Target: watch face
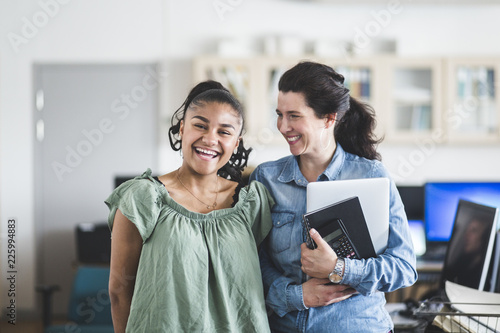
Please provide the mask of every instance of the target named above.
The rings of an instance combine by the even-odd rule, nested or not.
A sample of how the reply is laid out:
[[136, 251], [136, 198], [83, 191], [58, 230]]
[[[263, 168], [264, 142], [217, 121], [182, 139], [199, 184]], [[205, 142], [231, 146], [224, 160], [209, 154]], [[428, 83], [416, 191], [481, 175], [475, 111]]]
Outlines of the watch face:
[[342, 277], [336, 274], [335, 275], [332, 271], [329, 276], [329, 280], [333, 283], [339, 283], [341, 281]]

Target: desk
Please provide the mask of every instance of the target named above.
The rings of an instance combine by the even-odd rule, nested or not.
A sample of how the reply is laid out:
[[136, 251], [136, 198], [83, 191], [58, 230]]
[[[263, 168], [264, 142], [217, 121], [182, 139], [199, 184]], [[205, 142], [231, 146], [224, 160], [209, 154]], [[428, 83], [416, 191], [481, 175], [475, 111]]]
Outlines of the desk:
[[416, 266], [418, 275], [418, 279], [416, 283], [423, 284], [431, 284], [438, 283], [440, 278], [443, 267], [443, 261], [429, 261], [417, 259], [417, 264]]
[[432, 273], [440, 274], [443, 267], [443, 261], [436, 261], [432, 260], [432, 261], [417, 259], [416, 265], [417, 267], [417, 271], [419, 272]]
[[394, 331], [397, 333], [405, 333], [424, 332], [427, 325], [427, 322], [424, 320], [416, 318], [406, 317], [399, 314], [399, 311], [406, 310], [406, 305], [403, 303], [388, 303], [385, 307], [389, 313], [393, 322], [394, 326]]

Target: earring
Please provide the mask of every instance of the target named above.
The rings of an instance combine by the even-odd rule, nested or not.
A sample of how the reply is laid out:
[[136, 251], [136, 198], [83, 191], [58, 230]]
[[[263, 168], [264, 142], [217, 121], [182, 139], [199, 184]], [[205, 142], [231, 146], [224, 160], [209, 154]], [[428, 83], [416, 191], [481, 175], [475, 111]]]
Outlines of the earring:
[[325, 132], [326, 127], [324, 127], [321, 132], [320, 137], [320, 141], [322, 150], [325, 150], [330, 146], [331, 142], [331, 137], [328, 138], [328, 142], [327, 142], [326, 146], [322, 144], [323, 140], [323, 136]]

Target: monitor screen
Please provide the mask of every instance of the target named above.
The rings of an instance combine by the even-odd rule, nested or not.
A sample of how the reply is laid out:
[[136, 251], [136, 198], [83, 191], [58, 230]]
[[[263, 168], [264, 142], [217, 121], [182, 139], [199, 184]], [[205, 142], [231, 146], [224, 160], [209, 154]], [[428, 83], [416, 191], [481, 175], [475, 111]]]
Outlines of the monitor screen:
[[496, 231], [496, 221], [498, 212], [498, 208], [489, 207], [464, 200], [459, 200], [456, 210], [456, 215], [451, 237], [449, 241], [442, 273], [442, 287], [446, 280], [465, 286], [476, 289], [483, 290], [486, 280], [493, 248], [494, 238]]
[[115, 188], [116, 188], [123, 183], [129, 180], [134, 178], [136, 176], [115, 176], [114, 180], [114, 184]]
[[397, 185], [397, 188], [404, 206], [405, 210], [408, 220], [424, 220], [424, 186], [417, 186]]
[[412, 220], [408, 219], [409, 227], [413, 244], [414, 250], [416, 256], [421, 256], [425, 254], [426, 250], [426, 244], [424, 226], [422, 220]]
[[462, 199], [493, 207], [500, 207], [500, 182], [432, 182], [425, 184], [425, 229], [427, 242], [446, 242], [450, 239], [455, 215], [459, 199]]

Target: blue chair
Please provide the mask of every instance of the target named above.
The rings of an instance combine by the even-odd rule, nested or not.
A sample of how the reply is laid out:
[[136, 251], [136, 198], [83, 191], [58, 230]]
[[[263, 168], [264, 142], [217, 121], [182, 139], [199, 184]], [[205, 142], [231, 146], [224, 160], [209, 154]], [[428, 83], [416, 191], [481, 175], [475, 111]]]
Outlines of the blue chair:
[[68, 309], [68, 322], [63, 324], [55, 325], [50, 325], [50, 299], [53, 291], [58, 289], [51, 287], [37, 288], [43, 293], [44, 303], [44, 333], [58, 333], [69, 332], [92, 333], [114, 333], [111, 316], [111, 307], [108, 289], [110, 271], [110, 267], [90, 266], [79, 266], [73, 284]]

